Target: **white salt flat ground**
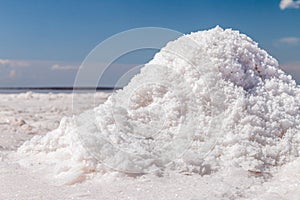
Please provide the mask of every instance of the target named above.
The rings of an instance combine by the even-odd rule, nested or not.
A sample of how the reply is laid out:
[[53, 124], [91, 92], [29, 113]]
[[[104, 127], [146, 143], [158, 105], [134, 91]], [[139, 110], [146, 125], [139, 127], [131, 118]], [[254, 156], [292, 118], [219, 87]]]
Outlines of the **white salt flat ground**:
[[[169, 174], [164, 177], [157, 177], [148, 175], [135, 178], [126, 177], [116, 174], [98, 174], [94, 177], [82, 183], [70, 186], [53, 184], [51, 180], [45, 178], [43, 174], [39, 174], [33, 170], [25, 169], [16, 164], [16, 160], [11, 156], [23, 142], [38, 134], [42, 135], [54, 129], [58, 126], [60, 119], [64, 116], [71, 116], [89, 108], [90, 103], [83, 103], [91, 101], [90, 95], [82, 95], [77, 96], [82, 99], [82, 104], [77, 104], [75, 112], [72, 108], [72, 94], [45, 94], [26, 93], [22, 94], [0, 94], [0, 199], [117, 199], [217, 199], [299, 199], [300, 193], [300, 163], [299, 159], [275, 173], [270, 181], [263, 183], [263, 178], [253, 176], [239, 169], [226, 171], [208, 176], [204, 176], [194, 175], [190, 176], [177, 174]], [[98, 104], [104, 101], [110, 95], [106, 93], [97, 93], [96, 97]]]

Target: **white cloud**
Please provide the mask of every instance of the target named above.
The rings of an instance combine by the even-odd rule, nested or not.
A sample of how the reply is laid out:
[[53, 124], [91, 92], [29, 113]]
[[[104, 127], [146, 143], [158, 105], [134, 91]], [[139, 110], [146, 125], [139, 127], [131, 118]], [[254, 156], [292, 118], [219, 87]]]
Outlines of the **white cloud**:
[[2, 71], [1, 77], [5, 79], [15, 79], [17, 76], [19, 70], [27, 70], [31, 63], [30, 61], [19, 60], [1, 59], [0, 60], [0, 68]]
[[12, 79], [14, 79], [16, 76], [16, 71], [17, 70], [13, 69], [11, 70], [10, 70], [9, 74], [9, 78]]
[[1, 59], [0, 60], [0, 66], [4, 66], [15, 67], [26, 67], [30, 65], [30, 62], [27, 61], [17, 60]]
[[54, 64], [53, 66], [52, 64], [51, 70], [76, 70], [79, 68], [76, 66], [70, 65], [66, 65]]
[[10, 63], [10, 60], [4, 59], [0, 59], [0, 65], [6, 65]]
[[292, 0], [281, 0], [280, 4], [279, 5], [280, 9], [283, 10], [289, 8], [298, 9], [300, 5], [300, 0], [294, 0], [296, 1]]
[[279, 39], [279, 40], [278, 42], [282, 44], [291, 45], [296, 45], [300, 44], [300, 38], [298, 37], [286, 37]]
[[64, 61], [52, 60], [29, 60], [3, 59], [0, 58], [0, 85], [4, 87], [23, 86], [27, 85], [34, 86], [52, 86], [56, 85], [67, 86], [71, 86], [74, 82], [76, 71], [79, 67], [80, 63]]

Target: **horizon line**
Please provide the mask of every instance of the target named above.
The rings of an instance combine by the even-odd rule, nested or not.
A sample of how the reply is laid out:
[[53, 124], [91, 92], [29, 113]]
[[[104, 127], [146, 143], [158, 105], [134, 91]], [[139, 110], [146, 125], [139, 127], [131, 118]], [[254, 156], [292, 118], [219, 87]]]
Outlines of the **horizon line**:
[[0, 87], [0, 90], [110, 90], [121, 89], [124, 87], [72, 87], [56, 86], [53, 87], [51, 86], [43, 87]]

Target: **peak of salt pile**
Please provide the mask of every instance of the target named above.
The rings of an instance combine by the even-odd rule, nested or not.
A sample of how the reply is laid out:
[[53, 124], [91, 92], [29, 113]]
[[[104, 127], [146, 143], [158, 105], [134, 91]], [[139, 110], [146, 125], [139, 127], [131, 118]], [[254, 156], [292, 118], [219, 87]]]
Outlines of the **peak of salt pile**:
[[168, 43], [151, 61], [142, 68], [140, 73], [133, 78], [127, 86], [113, 94], [105, 103], [76, 117], [62, 119], [60, 127], [44, 136], [36, 136], [19, 148], [19, 154], [25, 154], [26, 162], [32, 164], [40, 162], [56, 167], [52, 175], [69, 183], [84, 180], [85, 174], [96, 171], [109, 172], [116, 170], [127, 174], [138, 173], [151, 173], [162, 174], [170, 170], [189, 173], [208, 174], [233, 166], [255, 173], [269, 172], [295, 159], [300, 153], [300, 136], [299, 132], [300, 118], [300, 91], [294, 80], [280, 69], [276, 60], [269, 55], [247, 36], [236, 31], [217, 27], [210, 30], [195, 32]]

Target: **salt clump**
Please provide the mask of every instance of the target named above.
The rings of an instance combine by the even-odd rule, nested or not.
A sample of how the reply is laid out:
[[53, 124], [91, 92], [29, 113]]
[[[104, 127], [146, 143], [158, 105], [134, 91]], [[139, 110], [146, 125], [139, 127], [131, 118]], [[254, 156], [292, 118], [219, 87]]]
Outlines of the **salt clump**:
[[60, 127], [44, 136], [36, 136], [19, 148], [19, 154], [26, 154], [23, 164], [42, 162], [55, 167], [51, 172], [55, 177], [63, 179], [67, 184], [84, 180], [85, 174], [97, 171], [105, 173], [116, 170], [126, 174], [137, 174], [152, 173], [162, 175], [170, 171], [177, 171], [181, 173], [195, 173], [203, 175], [234, 167], [240, 168], [253, 174], [268, 174], [280, 167], [296, 159], [300, 151], [300, 136], [299, 132], [300, 118], [300, 91], [294, 80], [280, 69], [277, 61], [247, 36], [236, 31], [217, 27], [207, 31], [201, 31], [185, 35], [169, 43], [147, 64], [141, 69], [141, 73], [135, 76], [127, 86], [113, 94], [105, 103], [76, 117], [62, 119]]

